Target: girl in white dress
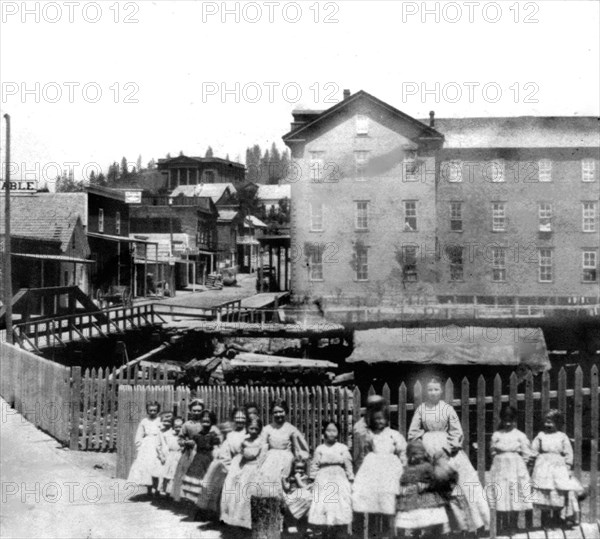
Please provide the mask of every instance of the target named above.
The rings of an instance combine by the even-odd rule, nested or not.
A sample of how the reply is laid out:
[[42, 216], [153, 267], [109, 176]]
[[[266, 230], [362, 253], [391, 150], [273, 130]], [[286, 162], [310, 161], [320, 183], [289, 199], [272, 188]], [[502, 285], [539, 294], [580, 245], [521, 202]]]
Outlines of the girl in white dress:
[[400, 483], [403, 467], [406, 462], [406, 439], [397, 431], [392, 429], [388, 426], [389, 414], [387, 406], [383, 409], [369, 414], [367, 420], [368, 426], [367, 435], [364, 442], [364, 459], [356, 475], [352, 497], [354, 512], [383, 515], [396, 515], [396, 498], [399, 493]]
[[496, 502], [498, 530], [506, 530], [513, 531], [517, 529], [517, 525], [519, 512], [532, 509], [531, 496], [531, 479], [527, 469], [527, 462], [531, 459], [532, 455], [530, 442], [525, 434], [516, 428], [517, 411], [510, 406], [503, 409], [501, 415], [501, 422], [497, 431], [493, 432], [490, 448], [493, 459], [491, 470], [491, 482], [495, 490], [493, 494]]
[[164, 465], [163, 465], [160, 489], [167, 494], [171, 494], [172, 488], [172, 483], [182, 451], [182, 448], [179, 442], [179, 436], [184, 420], [180, 417], [175, 417], [172, 421], [172, 429], [170, 426], [170, 420], [163, 418], [163, 424], [169, 426], [163, 434], [167, 453]]
[[412, 419], [408, 434], [408, 441], [421, 439], [436, 468], [442, 468], [446, 465], [458, 473], [457, 484], [449, 506], [453, 517], [452, 527], [459, 531], [470, 531], [474, 532], [490, 523], [490, 515], [489, 506], [477, 473], [462, 448], [463, 434], [461, 423], [453, 407], [441, 400], [442, 392], [442, 381], [438, 378], [430, 378], [426, 384], [426, 401], [418, 407]]
[[158, 402], [151, 402], [146, 405], [147, 418], [142, 419], [138, 427], [135, 438], [135, 444], [137, 451], [136, 458], [130, 470], [127, 481], [143, 486], [148, 487], [148, 494], [153, 495], [157, 492], [159, 480], [162, 474], [163, 456], [163, 436], [161, 430], [161, 420], [158, 415], [160, 411], [160, 406]]
[[308, 516], [308, 524], [324, 527], [326, 532], [331, 532], [335, 534], [337, 527], [346, 526], [352, 522], [352, 504], [351, 483], [354, 479], [351, 454], [347, 446], [338, 442], [339, 426], [333, 421], [324, 422], [324, 443], [316, 448], [311, 464], [311, 475], [314, 479], [313, 490], [313, 499]]
[[545, 415], [544, 431], [540, 432], [533, 441], [532, 447], [536, 460], [532, 476], [533, 490], [533, 502], [542, 512], [542, 526], [547, 527], [552, 527], [570, 520], [573, 524], [579, 519], [579, 509], [578, 496], [583, 493], [583, 487], [576, 478], [571, 476], [571, 471], [573, 463], [573, 450], [569, 439], [565, 433], [560, 430], [564, 422], [562, 414], [557, 410], [551, 410]]

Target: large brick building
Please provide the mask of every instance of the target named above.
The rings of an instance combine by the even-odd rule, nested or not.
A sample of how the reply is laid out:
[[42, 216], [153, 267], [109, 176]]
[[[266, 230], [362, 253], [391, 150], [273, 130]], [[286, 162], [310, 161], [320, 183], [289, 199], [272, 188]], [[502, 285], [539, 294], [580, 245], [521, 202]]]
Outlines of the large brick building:
[[536, 117], [441, 119], [416, 120], [363, 91], [351, 95], [345, 91], [344, 100], [325, 111], [293, 111], [292, 130], [283, 137], [296, 164], [289, 178], [292, 185], [292, 290], [296, 296], [354, 296], [379, 300], [412, 301], [417, 297], [429, 301], [533, 302], [598, 302], [598, 268], [599, 226], [598, 221], [600, 136], [597, 117], [547, 118]]

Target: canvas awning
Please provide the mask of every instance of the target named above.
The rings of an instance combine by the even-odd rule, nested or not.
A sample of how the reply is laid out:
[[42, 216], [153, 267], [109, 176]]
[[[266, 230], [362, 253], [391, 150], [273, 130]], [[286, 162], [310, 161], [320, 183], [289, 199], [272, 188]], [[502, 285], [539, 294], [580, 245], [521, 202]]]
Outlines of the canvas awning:
[[86, 264], [94, 264], [96, 261], [92, 260], [80, 258], [63, 255], [43, 254], [21, 253], [12, 253], [12, 257], [19, 257], [24, 258], [55, 261], [67, 263]]
[[542, 328], [474, 327], [445, 326], [441, 327], [399, 328], [382, 328], [354, 332], [354, 351], [348, 359], [348, 363], [364, 362], [371, 364], [384, 362], [397, 363], [411, 363], [435, 365], [476, 365], [517, 366], [522, 364], [537, 372], [551, 369]]

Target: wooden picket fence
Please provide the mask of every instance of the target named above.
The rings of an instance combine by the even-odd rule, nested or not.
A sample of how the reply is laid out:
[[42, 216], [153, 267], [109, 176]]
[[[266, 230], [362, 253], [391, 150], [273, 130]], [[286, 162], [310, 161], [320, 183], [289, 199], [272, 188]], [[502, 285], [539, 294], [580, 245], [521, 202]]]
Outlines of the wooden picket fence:
[[[519, 411], [519, 427], [531, 440], [541, 427], [544, 413], [551, 408], [558, 408], [566, 417], [566, 433], [572, 439], [574, 452], [574, 473], [584, 484], [589, 485], [589, 495], [584, 513], [589, 520], [595, 521], [599, 516], [598, 454], [600, 425], [598, 367], [594, 364], [589, 373], [589, 387], [583, 386], [584, 372], [579, 366], [575, 372], [573, 383], [569, 388], [567, 373], [562, 368], [557, 378], [556, 387], [552, 388], [548, 371], [536, 379], [529, 373], [521, 385], [516, 374], [512, 372], [505, 387], [503, 378], [497, 375], [491, 380], [480, 376], [474, 388], [465, 377], [458, 388], [451, 378], [445, 382], [445, 400], [454, 406], [460, 418], [464, 433], [464, 449], [476, 468], [483, 484], [490, 466], [489, 441], [493, 432], [497, 427], [502, 406], [509, 404]], [[117, 477], [126, 478], [134, 456], [134, 439], [137, 426], [144, 414], [146, 403], [155, 400], [165, 409], [173, 410], [185, 418], [190, 399], [197, 395], [204, 399], [206, 408], [215, 411], [220, 421], [227, 419], [232, 407], [254, 400], [260, 405], [263, 421], [267, 421], [268, 404], [275, 397], [282, 397], [288, 401], [290, 408], [289, 420], [304, 433], [312, 451], [321, 441], [320, 425], [322, 420], [332, 417], [342, 426], [341, 440], [352, 446], [351, 426], [365, 410], [363, 406], [368, 395], [376, 392], [372, 387], [364, 396], [360, 391], [329, 387], [296, 388], [207, 386], [194, 393], [182, 388], [142, 386], [123, 386], [119, 392], [119, 419], [117, 435]], [[418, 381], [414, 386], [409, 403], [407, 385], [403, 381], [393, 392], [387, 383], [381, 393], [390, 403], [390, 424], [406, 436], [412, 413], [423, 400], [423, 388]]]
[[138, 424], [145, 415], [146, 403], [156, 401], [161, 405], [161, 410], [172, 410], [175, 414], [187, 419], [189, 405], [194, 398], [201, 398], [205, 404], [205, 408], [215, 412], [218, 422], [228, 421], [234, 408], [253, 401], [258, 404], [263, 423], [267, 425], [270, 402], [276, 398], [282, 398], [288, 402], [290, 410], [288, 420], [303, 432], [309, 445], [313, 449], [321, 443], [322, 420], [326, 418], [335, 420], [341, 427], [340, 439], [351, 445], [352, 426], [355, 419], [354, 412], [353, 393], [349, 389], [336, 387], [277, 387], [203, 386], [192, 392], [189, 388], [180, 388], [153, 386], [121, 386], [119, 391], [118, 408], [117, 449], [117, 477], [126, 478], [135, 456], [134, 440]]
[[71, 397], [71, 374], [70, 369], [1, 340], [0, 345], [0, 394], [5, 401], [30, 422], [51, 435], [63, 444], [69, 444], [71, 417], [73, 408]]
[[71, 430], [71, 449], [90, 450], [116, 450], [116, 444], [118, 397], [119, 387], [133, 385], [142, 386], [165, 386], [174, 382], [168, 378], [167, 368], [161, 365], [151, 366], [146, 365], [142, 366], [136, 365], [127, 368], [97, 369], [86, 369], [83, 374], [80, 367], [72, 367], [72, 388], [74, 401], [79, 403], [76, 413], [77, 428]]

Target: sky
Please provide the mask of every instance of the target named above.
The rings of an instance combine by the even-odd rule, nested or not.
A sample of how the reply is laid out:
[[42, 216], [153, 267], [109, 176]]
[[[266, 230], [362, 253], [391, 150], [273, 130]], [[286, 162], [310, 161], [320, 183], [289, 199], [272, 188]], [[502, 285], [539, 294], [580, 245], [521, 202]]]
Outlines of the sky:
[[[280, 138], [289, 130], [293, 108], [325, 109], [341, 100], [343, 89], [365, 90], [415, 118], [426, 118], [432, 109], [438, 116], [600, 115], [600, 1], [417, 2], [348, 0], [336, 1], [263, 2], [135, 1], [12, 2], [3, 0], [0, 27], [0, 111], [10, 114], [12, 126], [11, 177], [43, 181], [56, 177], [57, 167], [73, 169], [76, 180], [125, 156], [132, 163], [141, 155], [144, 163], [170, 154], [203, 155], [210, 144], [216, 156], [244, 160], [246, 147], [253, 145], [285, 147]], [[5, 123], [2, 119], [1, 160], [5, 161]]]

